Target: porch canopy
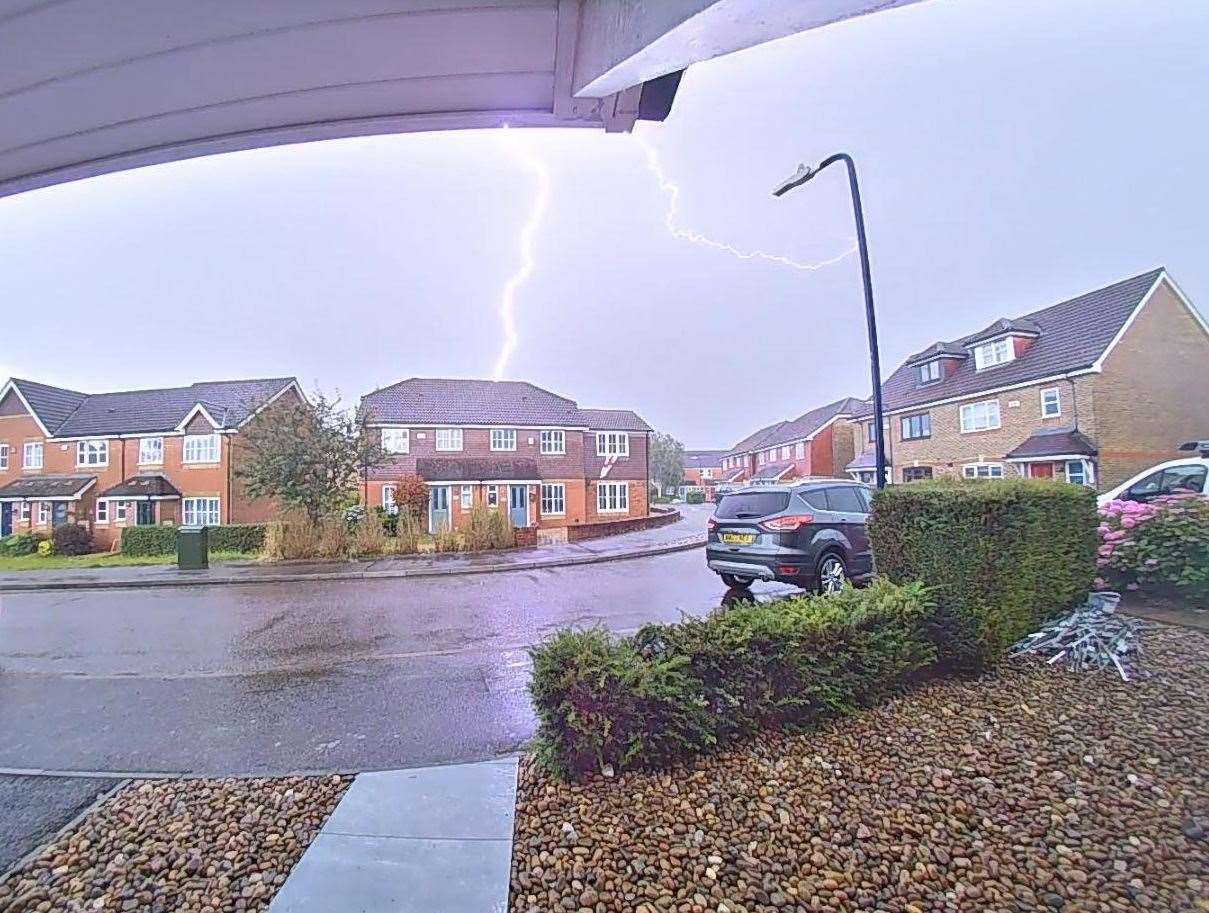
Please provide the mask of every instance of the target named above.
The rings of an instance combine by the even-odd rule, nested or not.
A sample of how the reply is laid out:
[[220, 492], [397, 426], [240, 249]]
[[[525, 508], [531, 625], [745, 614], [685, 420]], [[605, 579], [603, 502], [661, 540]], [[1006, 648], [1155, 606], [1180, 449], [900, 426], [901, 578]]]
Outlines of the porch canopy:
[[1097, 450], [1090, 440], [1078, 430], [1071, 428], [1042, 429], [1035, 432], [1021, 444], [1005, 455], [1005, 459], [1010, 462], [1046, 462], [1066, 460], [1083, 460], [1097, 455]]
[[683, 68], [699, 61], [847, 18], [917, 0], [361, 0], [53, 0], [0, 0], [0, 196], [110, 172], [222, 152], [350, 136], [499, 126], [584, 127], [628, 132], [637, 119], [662, 120], [669, 114]]
[[419, 458], [416, 462], [416, 473], [429, 484], [540, 484], [540, 479], [536, 460], [532, 458]]
[[180, 500], [181, 494], [168, 479], [161, 475], [135, 476], [107, 489], [99, 495], [97, 500], [144, 501]]
[[750, 480], [752, 483], [761, 482], [772, 482], [779, 481], [793, 466], [792, 462], [786, 461], [767, 464], [760, 468], [752, 475]]
[[16, 479], [0, 488], [0, 502], [12, 503], [34, 501], [77, 501], [96, 481], [96, 477], [81, 475], [48, 475]]

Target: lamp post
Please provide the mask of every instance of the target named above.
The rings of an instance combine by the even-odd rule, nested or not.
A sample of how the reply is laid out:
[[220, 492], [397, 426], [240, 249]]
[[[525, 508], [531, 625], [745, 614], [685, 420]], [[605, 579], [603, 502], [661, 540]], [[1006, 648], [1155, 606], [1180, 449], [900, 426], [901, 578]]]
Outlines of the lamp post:
[[824, 159], [816, 166], [800, 165], [793, 175], [774, 189], [773, 195], [779, 197], [810, 180], [828, 166], [843, 161], [847, 169], [855, 219], [863, 282], [872, 382], [874, 418], [874, 438], [876, 469], [876, 485], [878, 489], [884, 488], [886, 481], [886, 460], [885, 456], [880, 364], [875, 314], [864, 220], [855, 164], [850, 155], [841, 151]]

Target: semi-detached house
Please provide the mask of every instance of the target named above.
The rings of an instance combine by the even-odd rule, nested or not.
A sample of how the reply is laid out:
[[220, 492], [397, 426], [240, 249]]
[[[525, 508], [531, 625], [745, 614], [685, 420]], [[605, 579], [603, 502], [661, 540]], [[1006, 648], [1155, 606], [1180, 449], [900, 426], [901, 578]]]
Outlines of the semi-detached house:
[[[1179, 443], [1209, 437], [1209, 326], [1164, 269], [1156, 269], [1019, 317], [1002, 319], [957, 340], [937, 342], [906, 360], [883, 384], [887, 455], [893, 482], [905, 482], [936, 477], [997, 478], [1016, 476], [1060, 479], [1105, 490], [1153, 464], [1180, 456]], [[865, 403], [855, 423], [857, 457], [846, 467], [854, 477], [873, 482], [872, 413]]]
[[10, 379], [0, 390], [0, 536], [23, 531], [50, 532], [55, 525], [69, 522], [87, 525], [97, 546], [110, 547], [125, 526], [167, 524], [206, 525], [265, 521], [275, 514], [272, 500], [246, 498], [233, 471], [239, 460], [239, 433], [270, 402], [303, 399], [295, 377], [278, 378], [194, 383], [188, 387], [89, 394], [21, 379]]
[[841, 472], [854, 456], [852, 437], [846, 422], [854, 412], [864, 407], [859, 399], [847, 397], [806, 412], [794, 419], [777, 422], [760, 429], [738, 443], [723, 457], [720, 484], [776, 484], [813, 476], [833, 476]]
[[431, 532], [446, 526], [459, 529], [475, 504], [505, 509], [515, 526], [550, 530], [648, 516], [649, 426], [631, 410], [581, 408], [575, 401], [526, 382], [468, 379], [410, 378], [372, 392], [361, 399], [366, 421], [379, 432], [382, 446], [392, 456], [387, 464], [369, 473], [362, 488], [365, 504], [394, 510], [397, 482], [405, 475], [419, 475], [429, 489], [426, 525]]

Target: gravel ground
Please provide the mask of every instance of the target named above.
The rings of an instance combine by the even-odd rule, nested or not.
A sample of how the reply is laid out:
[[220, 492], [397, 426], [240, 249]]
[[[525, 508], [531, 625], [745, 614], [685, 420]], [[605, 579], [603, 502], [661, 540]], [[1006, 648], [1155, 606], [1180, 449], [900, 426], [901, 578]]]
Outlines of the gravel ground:
[[137, 911], [141, 913], [263, 911], [352, 781], [334, 776], [261, 779], [138, 781], [121, 790], [22, 869], [9, 874], [0, 884], [0, 913], [78, 913], [82, 911]]
[[751, 913], [758, 911], [1079, 911], [1209, 911], [1209, 634], [1150, 624], [1144, 632], [1149, 678], [1129, 685], [1105, 676], [1079, 677], [1021, 659], [977, 680], [935, 682], [887, 705], [799, 737], [767, 737], [684, 769], [569, 785], [550, 780], [527, 761], [522, 768], [513, 869], [512, 912]]

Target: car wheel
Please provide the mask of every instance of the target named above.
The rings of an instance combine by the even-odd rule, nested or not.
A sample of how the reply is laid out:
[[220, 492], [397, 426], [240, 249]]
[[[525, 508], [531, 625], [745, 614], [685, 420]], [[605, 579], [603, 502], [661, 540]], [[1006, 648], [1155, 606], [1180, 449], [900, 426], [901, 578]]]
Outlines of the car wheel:
[[829, 595], [840, 591], [848, 580], [845, 563], [842, 557], [835, 553], [828, 553], [820, 560], [816, 574], [816, 592], [821, 595]]
[[720, 576], [723, 582], [730, 588], [746, 588], [753, 582], [754, 578], [748, 576], [736, 575], [723, 572]]

